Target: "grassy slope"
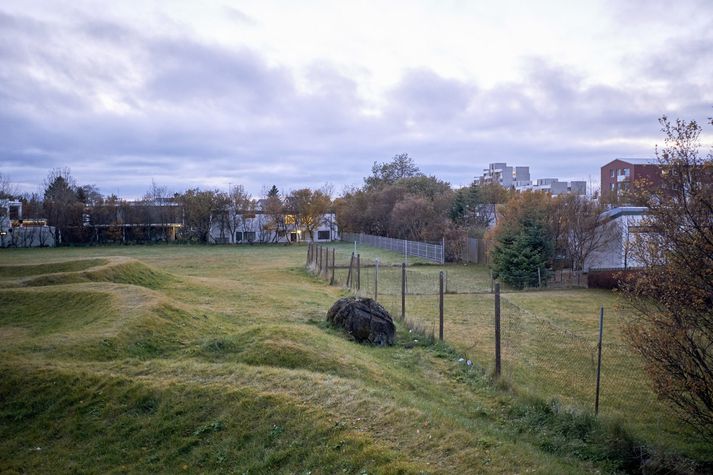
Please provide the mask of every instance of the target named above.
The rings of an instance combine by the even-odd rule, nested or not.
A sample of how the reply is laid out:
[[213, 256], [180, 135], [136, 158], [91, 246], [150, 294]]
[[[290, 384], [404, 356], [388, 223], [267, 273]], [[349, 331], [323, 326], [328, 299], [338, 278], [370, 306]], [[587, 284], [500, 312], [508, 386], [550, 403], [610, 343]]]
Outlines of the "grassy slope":
[[[353, 344], [322, 323], [325, 311], [340, 293], [303, 273], [304, 248], [274, 247], [150, 247], [3, 251], [0, 276], [0, 472], [90, 472], [203, 471], [247, 473], [362, 473], [431, 473], [500, 472], [579, 473], [624, 468], [627, 461], [608, 452], [613, 442], [588, 418], [557, 415], [551, 407], [523, 402], [493, 388], [479, 371], [455, 363], [456, 355], [441, 347], [414, 346], [411, 335], [400, 329], [398, 346], [380, 350]], [[49, 279], [32, 266], [52, 261]], [[90, 257], [101, 259], [89, 267], [76, 261]]]

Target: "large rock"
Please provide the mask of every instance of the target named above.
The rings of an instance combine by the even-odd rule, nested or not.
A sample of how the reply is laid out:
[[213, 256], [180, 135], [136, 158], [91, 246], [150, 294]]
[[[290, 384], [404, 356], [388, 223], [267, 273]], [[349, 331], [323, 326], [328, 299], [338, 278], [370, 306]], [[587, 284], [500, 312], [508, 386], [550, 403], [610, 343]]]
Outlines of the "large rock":
[[372, 299], [368, 298], [347, 297], [338, 300], [330, 309], [327, 314], [327, 320], [334, 325], [341, 327], [359, 343], [367, 341], [371, 344], [381, 346], [394, 344], [395, 328], [392, 318], [384, 308]]

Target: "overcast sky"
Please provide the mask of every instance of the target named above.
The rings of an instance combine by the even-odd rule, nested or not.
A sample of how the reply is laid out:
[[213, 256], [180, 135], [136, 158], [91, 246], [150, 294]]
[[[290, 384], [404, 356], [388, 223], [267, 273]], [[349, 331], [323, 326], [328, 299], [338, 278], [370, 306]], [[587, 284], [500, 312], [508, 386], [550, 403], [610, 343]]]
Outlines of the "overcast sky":
[[469, 184], [492, 161], [531, 166], [532, 178], [593, 179], [597, 184], [600, 166], [617, 157], [651, 157], [662, 140], [657, 120], [662, 114], [705, 122], [713, 113], [713, 1], [697, 1], [393, 1], [123, 1], [119, 2], [6, 0], [0, 1], [0, 170], [24, 191], [36, 191], [50, 169], [67, 166], [80, 184], [96, 184], [102, 193], [139, 198], [154, 180], [175, 192], [191, 187], [226, 189], [240, 183], [255, 195], [273, 184], [286, 191], [331, 183], [339, 194], [345, 185], [360, 185], [374, 161], [385, 162], [406, 151], [424, 171], [457, 185]]

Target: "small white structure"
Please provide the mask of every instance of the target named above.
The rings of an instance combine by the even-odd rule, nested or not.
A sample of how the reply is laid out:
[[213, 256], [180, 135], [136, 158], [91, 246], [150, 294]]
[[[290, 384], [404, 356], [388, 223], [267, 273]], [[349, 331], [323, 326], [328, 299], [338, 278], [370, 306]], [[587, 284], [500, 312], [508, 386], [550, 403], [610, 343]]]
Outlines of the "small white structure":
[[608, 234], [603, 247], [595, 251], [585, 260], [584, 267], [585, 271], [600, 269], [621, 269], [642, 268], [642, 264], [635, 256], [633, 250], [637, 236], [642, 236], [645, 232], [642, 222], [648, 209], [644, 207], [625, 206], [613, 208], [602, 213], [603, 223], [597, 232]]
[[55, 228], [47, 225], [45, 220], [24, 220], [22, 210], [22, 202], [18, 201], [0, 200], [0, 247], [4, 248], [11, 247], [55, 247]]
[[230, 213], [222, 219], [212, 218], [208, 242], [216, 244], [242, 244], [265, 243], [310, 242], [330, 242], [340, 239], [335, 213], [323, 214], [314, 228], [312, 236], [294, 215], [287, 214], [275, 216], [259, 211], [247, 213]]

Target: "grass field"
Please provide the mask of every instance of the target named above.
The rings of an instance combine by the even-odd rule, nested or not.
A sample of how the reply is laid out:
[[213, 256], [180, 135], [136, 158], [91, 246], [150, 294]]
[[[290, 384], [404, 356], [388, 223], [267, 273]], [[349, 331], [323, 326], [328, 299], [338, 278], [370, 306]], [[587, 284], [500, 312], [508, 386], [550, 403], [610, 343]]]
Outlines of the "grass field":
[[[484, 371], [457, 362], [472, 343], [455, 326], [446, 328], [453, 346], [431, 345], [399, 324], [397, 345], [386, 349], [357, 345], [323, 323], [327, 308], [345, 292], [305, 273], [305, 246], [137, 246], [0, 251], [0, 473], [212, 472], [243, 473], [598, 473], [636, 470], [644, 458], [654, 465], [685, 467], [687, 463], [642, 448], [642, 444], [613, 425], [496, 387]], [[683, 430], [676, 434], [678, 451], [704, 461], [700, 446], [687, 443]], [[514, 304], [545, 312], [533, 293], [507, 296]], [[475, 270], [475, 281], [489, 283], [482, 270]], [[414, 272], [431, 272], [433, 268], [416, 266]], [[473, 272], [449, 267], [448, 273]], [[381, 257], [382, 251], [366, 250]]]

